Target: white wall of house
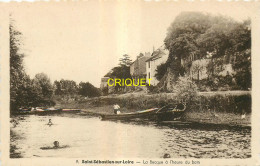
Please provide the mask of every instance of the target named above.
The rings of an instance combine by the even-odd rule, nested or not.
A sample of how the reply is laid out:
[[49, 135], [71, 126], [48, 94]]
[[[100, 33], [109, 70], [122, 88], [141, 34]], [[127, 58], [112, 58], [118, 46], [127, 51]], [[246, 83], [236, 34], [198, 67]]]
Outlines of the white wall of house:
[[146, 68], [147, 76], [146, 74], [147, 83], [149, 83], [148, 79], [151, 79], [150, 83], [154, 86], [158, 84], [159, 82], [156, 78], [155, 76], [156, 72], [157, 66], [161, 65], [161, 64], [166, 62], [168, 57], [168, 52], [167, 54], [163, 54], [160, 58], [146, 62]]
[[[199, 59], [201, 60], [197, 60], [193, 61], [190, 69], [190, 77], [196, 80], [198, 80], [198, 77], [200, 81], [201, 80], [208, 78], [207, 67], [207, 66], [210, 62], [210, 59]], [[231, 64], [224, 64], [223, 67], [223, 71], [222, 71], [217, 75], [226, 76], [228, 74], [232, 75], [233, 74], [235, 73], [233, 69]], [[199, 78], [198, 76], [199, 74]]]
[[108, 87], [107, 80], [108, 82], [109, 77], [104, 77], [100, 79], [102, 80], [101, 81], [100, 88], [101, 90], [107, 87]]

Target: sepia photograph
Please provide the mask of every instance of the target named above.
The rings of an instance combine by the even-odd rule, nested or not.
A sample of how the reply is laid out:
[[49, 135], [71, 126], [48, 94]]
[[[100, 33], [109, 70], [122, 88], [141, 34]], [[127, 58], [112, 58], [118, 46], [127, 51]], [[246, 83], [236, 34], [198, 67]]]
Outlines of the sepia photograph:
[[72, 164], [81, 165], [206, 165], [203, 159], [240, 159], [244, 165], [256, 165], [256, 161], [251, 158], [255, 156], [253, 141], [253, 111], [257, 111], [252, 106], [253, 93], [252, 58], [253, 32], [258, 31], [255, 20], [256, 8], [253, 3], [198, 3], [126, 1], [81, 1], [75, 2], [43, 3], [45, 2], [32, 3], [10, 4], [8, 10], [8, 17], [9, 71], [9, 96], [5, 97], [9, 102], [6, 112], [8, 124], [5, 129], [8, 133], [8, 160], [23, 161], [63, 158], [70, 159]]

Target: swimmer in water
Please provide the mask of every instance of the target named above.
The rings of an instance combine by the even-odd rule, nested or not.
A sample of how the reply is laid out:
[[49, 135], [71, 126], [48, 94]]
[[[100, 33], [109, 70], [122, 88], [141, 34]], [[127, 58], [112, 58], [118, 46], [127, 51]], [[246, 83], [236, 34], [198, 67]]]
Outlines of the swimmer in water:
[[58, 141], [54, 141], [53, 144], [54, 144], [54, 148], [59, 148], [60, 146], [59, 147], [59, 142]]
[[60, 146], [59, 143], [59, 141], [54, 141], [53, 144], [53, 146], [41, 147], [40, 149], [44, 150], [57, 149], [70, 147], [68, 145], [64, 145]]
[[47, 125], [51, 126], [52, 125], [54, 124], [52, 122], [50, 118], [49, 121]]

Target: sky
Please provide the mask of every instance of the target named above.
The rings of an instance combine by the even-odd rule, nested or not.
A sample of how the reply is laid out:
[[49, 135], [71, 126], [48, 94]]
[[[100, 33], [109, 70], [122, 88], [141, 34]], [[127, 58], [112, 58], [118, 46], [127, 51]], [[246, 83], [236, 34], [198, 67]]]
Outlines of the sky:
[[34, 3], [24, 3], [20, 5], [16, 5], [11, 8], [11, 12], [17, 29], [22, 32], [22, 46], [21, 50], [26, 56], [24, 60], [26, 72], [33, 78], [35, 74], [43, 72], [49, 76], [52, 81], [63, 79], [69, 79], [78, 82], [91, 82], [94, 86], [99, 87], [101, 78], [114, 67], [117, 66], [122, 55], [129, 54], [133, 61], [140, 52], [152, 52], [153, 47], [157, 48], [163, 45], [164, 38], [166, 37], [167, 29], [174, 20], [175, 17], [183, 11], [198, 11], [207, 12], [216, 15], [224, 15], [229, 16], [239, 21], [246, 19], [251, 16], [253, 12], [249, 3], [222, 3], [217, 2], [211, 3], [198, 3], [188, 2], [184, 3], [178, 2], [140, 2], [129, 1], [128, 3], [124, 1], [91, 1], [85, 2], [61, 2], [46, 3], [42, 2]]

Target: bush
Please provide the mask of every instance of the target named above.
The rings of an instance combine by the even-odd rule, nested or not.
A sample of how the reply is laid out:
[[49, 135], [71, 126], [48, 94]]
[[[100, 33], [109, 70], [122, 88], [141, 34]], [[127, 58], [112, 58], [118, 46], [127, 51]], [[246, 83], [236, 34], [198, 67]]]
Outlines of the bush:
[[179, 99], [181, 100], [190, 102], [194, 100], [197, 95], [198, 89], [197, 85], [193, 82], [192, 81], [188, 76], [183, 76], [185, 77], [179, 77], [177, 82], [174, 86], [173, 88], [178, 98]]
[[251, 113], [251, 95], [242, 95], [238, 96], [230, 95], [213, 95], [211, 96], [197, 96], [196, 101], [197, 102], [190, 103], [189, 107], [191, 111], [203, 110], [207, 111], [209, 109], [213, 110], [217, 112], [222, 112], [231, 113], [242, 114], [242, 112]]

